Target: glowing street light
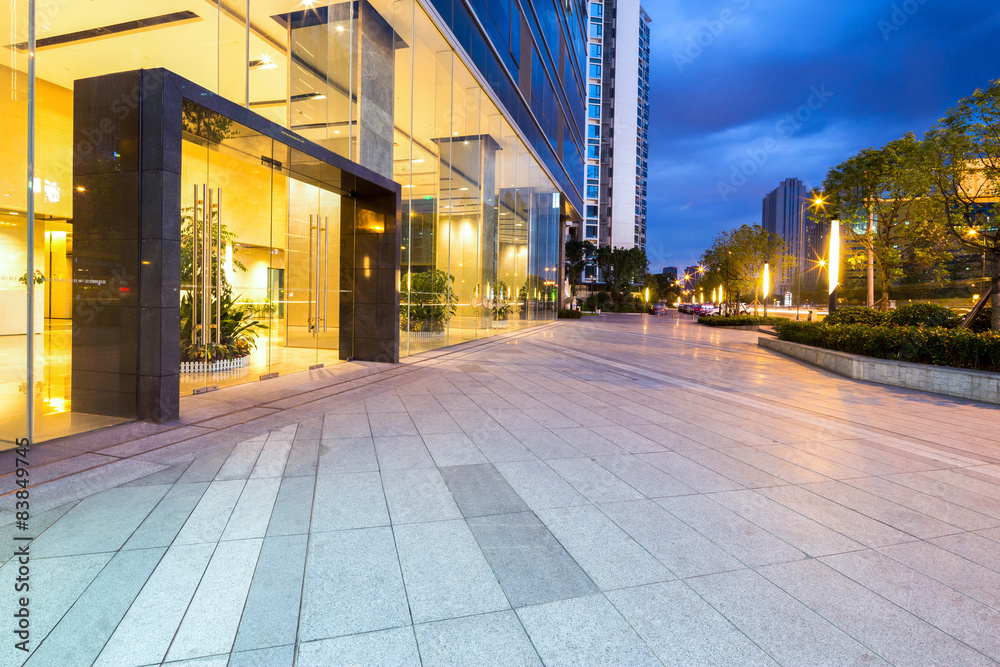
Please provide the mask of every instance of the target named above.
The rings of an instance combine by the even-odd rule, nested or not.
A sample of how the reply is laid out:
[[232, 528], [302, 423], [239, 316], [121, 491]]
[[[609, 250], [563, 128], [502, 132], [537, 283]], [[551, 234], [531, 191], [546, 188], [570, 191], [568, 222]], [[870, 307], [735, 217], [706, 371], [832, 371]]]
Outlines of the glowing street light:
[[769, 263], [764, 263], [763, 276], [763, 307], [764, 317], [767, 317], [767, 305], [770, 292], [770, 278]]
[[840, 224], [838, 220], [832, 220], [831, 225], [829, 245], [829, 264], [828, 269], [829, 301], [828, 312], [831, 313], [835, 312], [837, 307], [837, 289], [839, 282], [840, 250], [840, 241], [839, 236]]

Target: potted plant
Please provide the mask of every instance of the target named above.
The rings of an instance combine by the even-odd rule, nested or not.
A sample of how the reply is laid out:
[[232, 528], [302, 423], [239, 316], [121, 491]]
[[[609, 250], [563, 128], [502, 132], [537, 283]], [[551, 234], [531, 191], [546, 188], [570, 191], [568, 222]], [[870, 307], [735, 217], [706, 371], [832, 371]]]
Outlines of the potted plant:
[[508, 318], [517, 308], [517, 303], [511, 300], [511, 291], [503, 281], [492, 281], [490, 284], [489, 304], [491, 315], [491, 326], [494, 328], [507, 328], [509, 325]]
[[457, 312], [457, 296], [454, 290], [455, 277], [438, 269], [431, 269], [419, 272], [411, 272], [401, 276], [400, 329], [414, 335], [425, 337], [443, 335], [446, 330], [449, 319]]

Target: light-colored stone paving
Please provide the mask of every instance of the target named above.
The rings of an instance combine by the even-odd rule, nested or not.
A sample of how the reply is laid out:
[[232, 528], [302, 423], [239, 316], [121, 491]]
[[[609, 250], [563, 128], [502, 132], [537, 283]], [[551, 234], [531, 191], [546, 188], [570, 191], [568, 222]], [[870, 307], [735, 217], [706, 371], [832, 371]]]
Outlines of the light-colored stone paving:
[[[31, 656], [13, 649], [14, 559], [1, 567], [0, 664], [59, 665], [506, 665], [985, 665], [1000, 662], [1000, 412], [992, 406], [848, 380], [756, 347], [756, 333], [707, 329], [687, 320], [613, 316], [560, 323], [408, 359], [397, 367], [357, 364], [184, 399], [182, 424], [130, 425], [34, 448], [31, 532]], [[11, 554], [13, 496], [0, 499], [0, 546]], [[14, 488], [8, 458], [2, 458], [4, 493]]]

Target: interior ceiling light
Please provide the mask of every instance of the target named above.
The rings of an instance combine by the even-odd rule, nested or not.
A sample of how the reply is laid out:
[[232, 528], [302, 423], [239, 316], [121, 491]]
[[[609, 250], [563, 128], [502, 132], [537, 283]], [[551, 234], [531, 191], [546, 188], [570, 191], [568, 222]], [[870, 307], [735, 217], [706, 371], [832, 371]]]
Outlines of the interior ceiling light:
[[249, 69], [259, 69], [261, 70], [272, 69], [279, 67], [276, 63], [274, 63], [269, 55], [263, 55], [258, 59], [249, 61]]
[[[115, 24], [59, 35], [37, 39], [35, 45], [37, 50], [62, 46], [77, 42], [106, 38], [125, 34], [143, 32], [153, 29], [169, 27], [184, 23], [204, 20], [193, 11], [185, 10], [167, 14]], [[29, 46], [26, 42], [10, 45], [20, 51], [27, 51]]]

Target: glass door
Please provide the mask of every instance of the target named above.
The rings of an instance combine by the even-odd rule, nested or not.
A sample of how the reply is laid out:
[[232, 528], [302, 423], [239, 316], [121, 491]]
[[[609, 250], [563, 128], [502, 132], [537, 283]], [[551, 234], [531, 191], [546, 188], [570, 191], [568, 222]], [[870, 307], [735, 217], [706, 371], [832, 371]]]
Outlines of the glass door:
[[276, 237], [283, 237], [285, 247], [282, 277], [285, 288], [281, 306], [285, 314], [282, 335], [271, 339], [271, 355], [273, 360], [279, 359], [284, 373], [314, 368], [338, 361], [340, 304], [341, 196], [321, 181], [296, 171], [290, 163], [300, 155], [295, 151], [285, 149], [283, 165], [290, 167], [280, 172], [275, 171], [276, 193], [281, 193], [273, 226]]

